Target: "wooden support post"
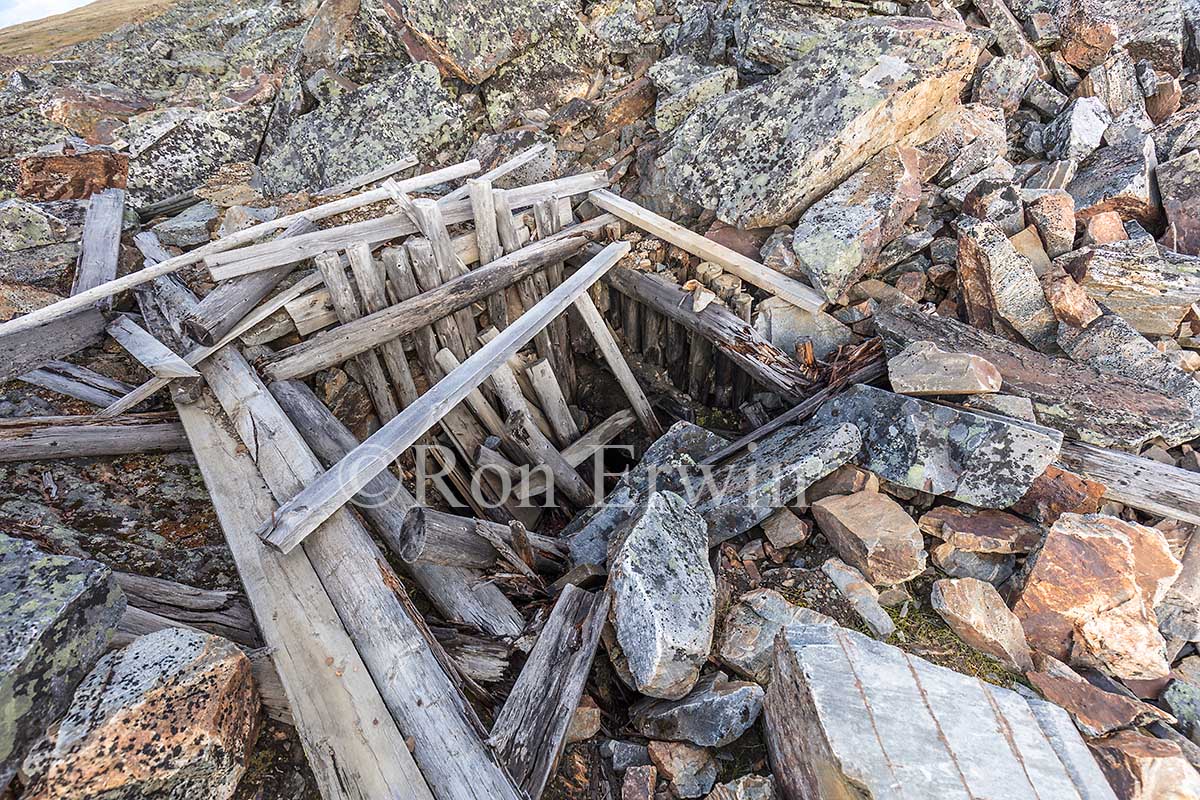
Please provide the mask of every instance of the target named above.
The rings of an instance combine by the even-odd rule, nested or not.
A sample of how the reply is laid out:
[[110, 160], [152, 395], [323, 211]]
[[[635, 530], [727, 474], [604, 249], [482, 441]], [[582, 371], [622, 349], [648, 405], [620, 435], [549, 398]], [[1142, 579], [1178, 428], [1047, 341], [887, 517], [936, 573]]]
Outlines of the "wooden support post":
[[407, 409], [370, 437], [331, 470], [317, 478], [295, 496], [270, 519], [266, 520], [261, 531], [264, 539], [285, 552], [289, 551], [351, 498], [368, 482], [439, 420], [447, 410], [460, 402], [514, 352], [526, 343], [629, 251], [629, 243], [613, 243], [582, 267], [534, 308], [528, 311]]
[[[469, 179], [466, 184], [470, 199], [475, 225], [475, 234], [479, 255], [479, 262], [482, 267], [503, 256], [504, 251], [500, 241], [491, 182], [486, 179]], [[487, 303], [491, 324], [499, 330], [507, 326], [509, 318], [505, 292], [502, 290], [487, 296]]]
[[[419, 199], [412, 202], [412, 211], [419, 227], [429, 240], [442, 283], [465, 275], [468, 271], [463, 263], [458, 259], [439, 205], [436, 201], [428, 199]], [[476, 351], [478, 330], [471, 304], [454, 312], [465, 351], [468, 356]]]
[[[501, 241], [506, 253], [510, 254], [520, 249], [522, 245], [521, 238], [506, 191], [494, 190], [493, 198]], [[527, 310], [533, 307], [545, 294], [547, 283], [540, 287], [537, 279], [540, 273], [533, 273], [519, 280], [515, 284], [523, 308]], [[540, 330], [534, 337], [535, 348], [541, 358], [554, 358], [554, 348], [548, 330]], [[547, 264], [552, 264], [557, 262], [551, 261]]]
[[[405, 245], [418, 282], [423, 292], [431, 292], [441, 286], [445, 281], [437, 265], [431, 243], [424, 238], [412, 237]], [[448, 348], [460, 360], [466, 358], [466, 350], [463, 340], [463, 331], [459, 325], [458, 316], [447, 313], [431, 321], [434, 329], [442, 346]]]
[[361, 800], [369, 797], [428, 800], [433, 797], [363, 660], [339, 619], [338, 613], [306, 554], [281, 555], [259, 542], [252, 531], [256, 520], [275, 511], [276, 503], [247, 450], [226, 428], [216, 404], [206, 397], [199, 403], [178, 409], [265, 643], [275, 654], [273, 659], [304, 751], [323, 800]]
[[592, 490], [571, 465], [566, 462], [558, 451], [533, 422], [527, 411], [517, 411], [509, 414], [505, 422], [505, 440], [518, 449], [531, 465], [544, 465], [550, 469], [554, 482], [575, 506], [584, 509], [596, 501]]
[[[71, 291], [71, 295], [80, 295], [116, 279], [126, 193], [123, 189], [110, 188], [93, 194], [89, 199], [84, 223], [80, 255]], [[95, 304], [105, 312], [111, 308], [111, 297], [103, 297]]]
[[[375, 313], [383, 310], [390, 305], [387, 298], [385, 279], [382, 269], [372, 257], [370, 249], [367, 245], [360, 243], [349, 247], [346, 252], [350, 267], [367, 313]], [[379, 352], [391, 378], [402, 408], [406, 407], [417, 400], [418, 394], [410, 367], [400, 339], [394, 339], [380, 345]]]
[[[564, 395], [570, 399], [574, 399], [577, 383], [576, 370], [570, 343], [568, 317], [564, 315], [552, 322], [548, 330], [553, 346], [552, 350], [553, 358], [549, 360], [560, 379]], [[534, 204], [534, 214], [539, 240], [558, 234], [562, 227], [559, 214], [559, 198], [551, 197]], [[558, 286], [563, 279], [564, 267], [563, 262], [555, 262], [548, 265], [545, 272], [547, 291]]]
[[[496, 539], [512, 546], [512, 530], [509, 526], [475, 518], [458, 516], [422, 506], [414, 506], [408, 513], [399, 532], [400, 547], [399, 554], [406, 563], [413, 564], [427, 563], [484, 569], [493, 568], [501, 556], [490, 542]], [[543, 559], [560, 562], [565, 554], [560, 543], [553, 538], [527, 532], [525, 535], [536, 553]], [[479, 531], [486, 531], [486, 536]]]
[[126, 455], [140, 453], [184, 451], [188, 448], [186, 435], [172, 414], [153, 413], [115, 418], [101, 422], [90, 416], [23, 417], [0, 420], [0, 462], [28, 461], [46, 459]]
[[580, 701], [598, 647], [601, 631], [608, 615], [609, 599], [605, 592], [593, 593], [568, 585], [561, 594], [512, 690], [496, 718], [489, 740], [518, 784], [532, 800], [538, 800], [555, 769], [564, 746], [571, 719]]
[[554, 437], [560, 447], [566, 447], [579, 437], [580, 432], [555, 374], [548, 361], [543, 359], [534, 363], [526, 370], [537, 396], [538, 401], [546, 416], [553, 431]]

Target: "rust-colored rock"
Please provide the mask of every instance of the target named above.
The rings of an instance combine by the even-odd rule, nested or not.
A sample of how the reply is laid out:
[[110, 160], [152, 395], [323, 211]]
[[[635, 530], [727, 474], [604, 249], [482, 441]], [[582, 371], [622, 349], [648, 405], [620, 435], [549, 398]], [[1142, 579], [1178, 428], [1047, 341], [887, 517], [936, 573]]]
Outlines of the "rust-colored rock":
[[1092, 514], [1098, 511], [1106, 489], [1105, 485], [1082, 477], [1052, 465], [1034, 481], [1026, 495], [1013, 505], [1012, 510], [1044, 524], [1053, 524], [1063, 513]]
[[1179, 746], [1173, 742], [1149, 737], [1134, 731], [1121, 731], [1110, 736], [1088, 742], [1105, 775], [1120, 800], [1195, 800], [1200, 797], [1200, 776], [1184, 757]]
[[876, 492], [864, 491], [853, 495], [834, 495], [815, 502], [812, 507], [812, 513], [821, 531], [845, 561], [863, 572], [871, 583], [877, 585], [893, 585], [909, 580], [924, 571], [926, 560], [922, 538], [916, 524], [900, 505], [886, 495]]
[[1016, 596], [1013, 609], [1022, 622], [1032, 648], [1066, 662], [1094, 663], [1120, 678], [1143, 680], [1161, 678], [1169, 673], [1164, 640], [1158, 629], [1154, 609], [1181, 569], [1160, 531], [1105, 515], [1063, 514], [1054, 524], [1038, 550], [1030, 556], [1024, 585]]
[[626, 771], [622, 783], [621, 800], [654, 800], [654, 792], [657, 776], [657, 769], [652, 765], [630, 766]]
[[657, 93], [654, 85], [649, 77], [642, 77], [598, 105], [594, 118], [599, 134], [629, 125], [641, 118], [654, 106]]
[[1043, 532], [1042, 528], [1008, 512], [993, 510], [977, 510], [966, 507], [939, 506], [920, 517], [919, 526], [922, 532], [942, 540], [957, 549], [970, 552], [1007, 554], [1026, 553], [1033, 549], [1042, 538]]
[[1039, 276], [1039, 281], [1046, 299], [1059, 322], [1081, 328], [1085, 327], [1102, 314], [1098, 305], [1080, 285], [1059, 265], [1053, 264]]
[[47, 118], [64, 126], [73, 134], [81, 137], [91, 144], [113, 144], [114, 132], [132, 116], [152, 108], [154, 103], [145, 96], [113, 87], [83, 86], [56, 87], [42, 106], [42, 112]]
[[1007, 668], [1015, 672], [1024, 673], [1033, 668], [1030, 649], [1019, 619], [1010, 611], [993, 585], [973, 578], [958, 579], [941, 579], [934, 583], [930, 601], [933, 608], [962, 640], [975, 649], [994, 658]]
[[1050, 657], [1039, 655], [1036, 660], [1037, 669], [1026, 673], [1026, 678], [1045, 698], [1068, 711], [1081, 731], [1090, 736], [1102, 736], [1118, 730], [1138, 727], [1156, 721], [1172, 722], [1173, 718], [1156, 708], [1140, 701], [1101, 689], [1089, 683], [1063, 663]]
[[80, 139], [70, 139], [60, 144], [47, 146], [17, 159], [20, 175], [17, 190], [19, 196], [39, 200], [60, 200], [89, 198], [93, 193], [110, 188], [126, 188], [129, 166], [128, 156], [103, 146], [92, 146]]
[[1086, 221], [1084, 232], [1084, 244], [1104, 244], [1129, 239], [1128, 234], [1124, 227], [1120, 214], [1115, 211], [1104, 211], [1089, 217]]
[[1118, 40], [1119, 22], [1100, 0], [1067, 0], [1063, 5], [1060, 15], [1060, 52], [1064, 60], [1070, 65], [1086, 71], [1102, 63]]

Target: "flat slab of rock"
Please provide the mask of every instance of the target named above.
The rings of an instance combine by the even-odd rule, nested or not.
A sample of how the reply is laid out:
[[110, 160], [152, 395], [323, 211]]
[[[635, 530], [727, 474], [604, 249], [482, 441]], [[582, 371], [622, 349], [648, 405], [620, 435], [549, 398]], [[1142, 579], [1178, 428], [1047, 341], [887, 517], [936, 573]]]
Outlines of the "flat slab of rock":
[[921, 516], [918, 522], [921, 531], [945, 542], [960, 550], [979, 553], [1020, 554], [1030, 552], [1041, 540], [1045, 532], [1041, 527], [1010, 513], [994, 510], [978, 510], [965, 507], [939, 506]]
[[5, 645], [0, 660], [0, 708], [7, 709], [0, 719], [0, 787], [7, 785], [26, 752], [67, 709], [72, 693], [103, 654], [124, 611], [127, 602], [110, 570], [97, 562], [44, 553], [30, 542], [0, 534], [0, 627]]
[[925, 568], [924, 542], [916, 523], [895, 500], [882, 493], [865, 491], [854, 494], [829, 496], [812, 504], [811, 512], [824, 536], [844, 560], [857, 568], [875, 585], [892, 585], [902, 583], [921, 573]]
[[1116, 800], [1113, 793], [1063, 710], [938, 666], [886, 644], [843, 628], [807, 625], [776, 644], [775, 674], [764, 705], [764, 727], [775, 778], [785, 800], [815, 797], [868, 797], [879, 800], [919, 797], [952, 800], [991, 797], [1013, 800]]
[[724, 673], [714, 672], [700, 680], [686, 696], [678, 700], [651, 700], [640, 703], [631, 710], [631, 723], [638, 732], [651, 739], [688, 742], [703, 747], [720, 747], [730, 744], [758, 721], [764, 694], [762, 687], [753, 682], [730, 680]]
[[1012, 507], [1015, 512], [1044, 524], [1051, 524], [1064, 513], [1092, 514], [1098, 511], [1107, 487], [1101, 483], [1087, 479], [1052, 465], [1034, 483], [1024, 497]]
[[32, 778], [24, 796], [30, 800], [84, 797], [191, 797], [229, 800], [246, 769], [259, 726], [260, 700], [253, 681], [250, 662], [237, 646], [220, 637], [173, 627], [138, 638], [126, 648], [112, 652], [101, 659], [76, 692], [66, 718], [25, 762], [24, 770]]
[[796, 354], [798, 346], [811, 342], [814, 356], [819, 359], [824, 359], [833, 353], [839, 346], [852, 343], [855, 337], [850, 328], [827, 313], [805, 311], [780, 298], [770, 296], [755, 305], [754, 328], [774, 345], [787, 354]]
[[949, 495], [963, 502], [983, 508], [1006, 508], [1022, 497], [1037, 476], [1057, 458], [1062, 435], [1048, 429], [1019, 427], [996, 417], [957, 410], [859, 384], [824, 405], [813, 418], [820, 422], [851, 422], [859, 428], [864, 446], [855, 460], [859, 465], [894, 483], [935, 494]]
[[1179, 157], [1157, 165], [1156, 171], [1162, 202], [1168, 223], [1168, 228], [1162, 240], [1164, 245], [1178, 252], [1193, 255], [1200, 254], [1200, 185], [1200, 152], [1191, 151]]
[[669, 190], [715, 212], [722, 221], [744, 228], [770, 226], [793, 220], [808, 206], [865, 164], [874, 155], [913, 132], [936, 111], [953, 104], [975, 63], [980, 46], [965, 32], [933, 20], [870, 18], [844, 23], [819, 47], [815, 47], [777, 75], [748, 88], [732, 92], [698, 107], [673, 133], [670, 146], [659, 159]]
[[611, 631], [606, 628], [604, 640], [619, 672], [637, 691], [653, 698], [679, 699], [693, 688], [711, 648], [716, 614], [716, 584], [708, 556], [708, 536], [704, 519], [679, 496], [671, 492], [658, 492], [650, 496], [614, 535], [610, 548], [608, 591], [612, 598], [609, 616]]
[[1037, 660], [1038, 670], [1026, 672], [1026, 678], [1045, 698], [1068, 711], [1077, 726], [1088, 736], [1102, 736], [1120, 729], [1139, 727], [1155, 722], [1172, 722], [1171, 716], [1156, 708], [1135, 699], [1104, 690], [1091, 684], [1064, 664], [1051, 657], [1039, 655]]
[[757, 589], [742, 595], [736, 603], [731, 606], [722, 626], [722, 635], [717, 654], [721, 662], [739, 674], [764, 685], [769, 682], [774, 639], [780, 631], [786, 628], [811, 624], [837, 624], [833, 619], [817, 611], [792, 604], [777, 591], [770, 589]]
[[973, 648], [994, 658], [1009, 670], [1023, 674], [1033, 668], [1031, 652], [1019, 619], [1010, 611], [998, 592], [991, 583], [969, 578], [961, 579], [940, 579], [933, 584], [930, 601], [933, 608], [959, 637]]
[[1181, 568], [1160, 531], [1110, 516], [1063, 514], [1053, 525], [1038, 550], [1028, 558], [1023, 585], [1013, 600], [1012, 610], [1020, 618], [1032, 648], [1069, 664], [1075, 658], [1091, 659], [1119, 678], [1149, 680], [1165, 677], [1169, 673], [1164, 640], [1158, 629], [1154, 609], [1178, 574]]
[[750, 0], [735, 7], [738, 16], [734, 28], [735, 37], [740, 51], [745, 59], [782, 68], [786, 67], [820, 44], [842, 21], [819, 6], [794, 3], [787, 0]]
[[1132, 219], [1148, 227], [1156, 227], [1160, 217], [1158, 193], [1154, 178], [1157, 161], [1154, 143], [1151, 137], [1143, 136], [1139, 139], [1121, 141], [1100, 149], [1081, 162], [1079, 169], [1066, 188], [1075, 200], [1077, 218], [1084, 221], [1104, 211], [1117, 211], [1125, 220]]
[[888, 360], [888, 377], [893, 390], [898, 393], [917, 396], [949, 394], [970, 394], [993, 393], [1000, 391], [1002, 380], [999, 371], [984, 358], [975, 355], [944, 351], [931, 342], [917, 342], [907, 346], [899, 353]]

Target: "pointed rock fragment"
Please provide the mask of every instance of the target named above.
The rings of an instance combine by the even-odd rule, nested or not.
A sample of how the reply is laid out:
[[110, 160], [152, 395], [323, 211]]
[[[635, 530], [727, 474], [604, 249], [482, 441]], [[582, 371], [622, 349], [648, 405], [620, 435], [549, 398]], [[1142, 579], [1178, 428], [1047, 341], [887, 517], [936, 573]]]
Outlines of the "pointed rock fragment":
[[710, 791], [715, 783], [717, 775], [717, 766], [710, 750], [681, 742], [652, 741], [649, 745], [650, 757], [660, 776], [669, 781], [673, 793], [680, 798], [695, 798], [702, 797]]
[[1038, 655], [1036, 670], [1027, 672], [1026, 678], [1045, 698], [1068, 711], [1078, 727], [1088, 736], [1102, 736], [1118, 730], [1138, 727], [1154, 722], [1171, 722], [1170, 716], [1152, 706], [1129, 697], [1106, 691], [1090, 683], [1061, 662], [1049, 656]]
[[764, 685], [769, 682], [773, 643], [778, 633], [786, 628], [810, 624], [837, 624], [833, 619], [819, 612], [790, 603], [777, 591], [770, 589], [757, 589], [745, 594], [730, 608], [722, 627], [722, 637], [716, 653], [722, 662], [740, 675]]
[[917, 525], [901, 506], [885, 494], [874, 492], [861, 492], [851, 495], [838, 495], [824, 498], [812, 504], [811, 511], [822, 533], [843, 559], [863, 572], [873, 585], [890, 585], [902, 583], [921, 573], [925, 567], [924, 543]]
[[999, 392], [1002, 380], [1000, 374], [994, 366], [979, 356], [944, 351], [931, 342], [917, 342], [908, 346], [898, 354], [888, 360], [888, 377], [893, 390], [899, 393], [916, 396], [951, 394], [975, 394]]
[[689, 742], [702, 747], [720, 747], [730, 744], [756, 723], [760, 712], [764, 691], [756, 682], [732, 681], [723, 673], [715, 672], [700, 680], [686, 696], [677, 700], [646, 700], [631, 709], [631, 725], [641, 734], [652, 739]]
[[1013, 505], [1013, 511], [1041, 523], [1048, 525], [1053, 524], [1063, 513], [1090, 514], [1098, 512], [1107, 488], [1104, 484], [1085, 478], [1052, 465], [1034, 481], [1026, 495]]
[[1043, 537], [1043, 530], [1038, 526], [1007, 512], [992, 510], [977, 510], [966, 507], [938, 506], [920, 517], [919, 526], [922, 532], [935, 537], [961, 550], [979, 553], [1020, 554], [1030, 552]]
[[1030, 649], [1019, 619], [1010, 611], [992, 584], [977, 579], [940, 579], [933, 584], [930, 601], [933, 608], [959, 637], [973, 648], [994, 658], [1011, 671], [1025, 673], [1033, 668]]
[[1131, 219], [1151, 228], [1157, 227], [1160, 216], [1159, 197], [1154, 177], [1157, 161], [1153, 139], [1147, 135], [1135, 139], [1122, 141], [1100, 149], [1081, 162], [1079, 169], [1066, 188], [1075, 200], [1077, 218], [1084, 221], [1101, 212], [1116, 211], [1126, 220]]
[[876, 638], [887, 639], [895, 630], [895, 624], [880, 602], [880, 594], [868, 581], [862, 573], [837, 558], [830, 558], [824, 562], [821, 569], [862, 620]]
[[1200, 774], [1184, 757], [1177, 743], [1150, 737], [1132, 730], [1125, 730], [1088, 743], [1102, 769], [1121, 800], [1156, 800], [1160, 798], [1177, 798], [1187, 800], [1200, 797]]

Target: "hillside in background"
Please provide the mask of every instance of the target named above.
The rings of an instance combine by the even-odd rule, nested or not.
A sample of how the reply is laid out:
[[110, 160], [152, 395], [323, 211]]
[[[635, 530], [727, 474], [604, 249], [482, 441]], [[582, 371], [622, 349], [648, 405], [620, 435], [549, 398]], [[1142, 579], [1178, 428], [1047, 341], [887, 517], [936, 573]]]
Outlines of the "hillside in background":
[[84, 42], [111, 31], [127, 23], [144, 21], [159, 14], [174, 4], [175, 0], [99, 0], [72, 11], [9, 27], [0, 29], [0, 56], [17, 57], [41, 57], [48, 56], [65, 47]]

